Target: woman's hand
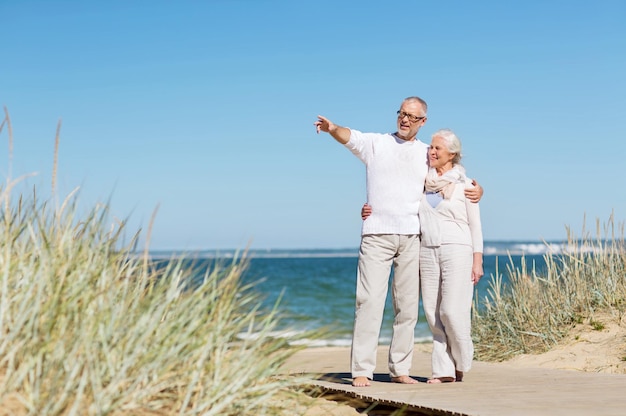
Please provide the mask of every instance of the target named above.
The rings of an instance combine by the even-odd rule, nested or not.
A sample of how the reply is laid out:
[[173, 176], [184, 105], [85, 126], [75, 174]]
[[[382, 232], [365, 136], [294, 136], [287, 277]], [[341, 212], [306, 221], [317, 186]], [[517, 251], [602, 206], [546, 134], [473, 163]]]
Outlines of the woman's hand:
[[473, 260], [472, 273], [471, 278], [474, 285], [478, 284], [479, 280], [484, 275], [483, 266], [483, 258], [482, 253], [475, 252], [473, 255]]
[[365, 203], [362, 208], [361, 213], [362, 220], [365, 220], [370, 216], [372, 212], [372, 208], [366, 203]]

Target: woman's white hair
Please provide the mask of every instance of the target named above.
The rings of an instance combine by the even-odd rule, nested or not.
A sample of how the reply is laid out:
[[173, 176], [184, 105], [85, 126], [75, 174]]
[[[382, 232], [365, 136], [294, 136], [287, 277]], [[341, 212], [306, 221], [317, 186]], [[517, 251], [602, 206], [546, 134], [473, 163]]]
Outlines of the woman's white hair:
[[460, 163], [462, 156], [461, 152], [462, 148], [460, 140], [457, 136], [452, 130], [448, 129], [441, 129], [432, 134], [432, 138], [437, 137], [442, 138], [445, 142], [448, 151], [455, 154], [453, 161], [452, 160], [453, 165], [461, 164]]

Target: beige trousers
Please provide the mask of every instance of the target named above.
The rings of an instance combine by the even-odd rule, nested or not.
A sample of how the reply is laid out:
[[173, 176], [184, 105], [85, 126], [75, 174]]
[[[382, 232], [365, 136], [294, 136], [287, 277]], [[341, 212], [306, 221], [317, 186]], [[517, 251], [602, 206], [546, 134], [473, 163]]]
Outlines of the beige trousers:
[[471, 335], [471, 311], [473, 292], [473, 284], [471, 280], [471, 275], [473, 259], [472, 247], [467, 245], [453, 244], [445, 244], [438, 247], [421, 247], [420, 256], [420, 273], [422, 302], [425, 315], [433, 335], [432, 372], [432, 377], [455, 377], [455, 370], [466, 372], [470, 370], [474, 351]]
[[394, 315], [393, 331], [388, 360], [389, 371], [392, 377], [409, 375], [414, 345], [414, 329], [418, 319], [419, 297], [419, 256], [420, 244], [419, 235], [366, 235], [362, 237], [358, 264], [355, 317], [351, 353], [351, 371], [353, 377], [365, 376], [372, 379], [376, 364], [376, 354], [387, 294], [390, 274], [393, 265], [392, 296]]

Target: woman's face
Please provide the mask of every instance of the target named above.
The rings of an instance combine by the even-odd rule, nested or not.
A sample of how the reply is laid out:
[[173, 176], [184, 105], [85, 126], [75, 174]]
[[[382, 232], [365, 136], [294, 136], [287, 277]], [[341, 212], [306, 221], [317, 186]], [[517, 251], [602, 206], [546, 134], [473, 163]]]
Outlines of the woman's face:
[[429, 163], [431, 167], [436, 169], [447, 168], [452, 168], [453, 164], [452, 162], [456, 154], [449, 152], [446, 143], [444, 139], [438, 136], [436, 136], [432, 139], [429, 151]]

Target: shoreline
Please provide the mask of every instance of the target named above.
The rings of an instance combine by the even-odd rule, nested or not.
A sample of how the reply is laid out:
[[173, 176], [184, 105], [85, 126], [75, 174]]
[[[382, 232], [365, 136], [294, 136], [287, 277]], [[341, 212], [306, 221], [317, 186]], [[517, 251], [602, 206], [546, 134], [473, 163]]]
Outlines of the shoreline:
[[[503, 362], [489, 362], [493, 364], [504, 364], [516, 367], [534, 367], [561, 370], [626, 374], [626, 313], [618, 323], [618, 318], [608, 315], [595, 317], [603, 322], [604, 328], [600, 330], [594, 330], [591, 326], [583, 324], [575, 326], [561, 342], [546, 352], [539, 354], [521, 354]], [[336, 371], [349, 372], [349, 364], [350, 346], [310, 346], [303, 349], [292, 356], [285, 364], [286, 369], [295, 369], [301, 367], [302, 372], [317, 372], [307, 370], [307, 368], [323, 367]], [[432, 341], [415, 342], [413, 366], [427, 354], [430, 360], [430, 353], [432, 349]], [[378, 345], [376, 372], [386, 372], [388, 345]]]

